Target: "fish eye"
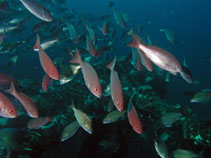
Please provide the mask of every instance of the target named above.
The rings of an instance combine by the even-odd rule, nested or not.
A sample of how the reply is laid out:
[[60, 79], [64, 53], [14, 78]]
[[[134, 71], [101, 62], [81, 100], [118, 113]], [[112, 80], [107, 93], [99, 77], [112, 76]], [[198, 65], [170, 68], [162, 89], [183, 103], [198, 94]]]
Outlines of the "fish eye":
[[54, 75], [56, 73], [53, 72], [50, 74]]
[[117, 101], [117, 105], [120, 105], [119, 101], [118, 103]]
[[14, 110], [9, 110], [9, 114], [14, 114]]
[[96, 88], [94, 88], [94, 91], [97, 92], [99, 90]]

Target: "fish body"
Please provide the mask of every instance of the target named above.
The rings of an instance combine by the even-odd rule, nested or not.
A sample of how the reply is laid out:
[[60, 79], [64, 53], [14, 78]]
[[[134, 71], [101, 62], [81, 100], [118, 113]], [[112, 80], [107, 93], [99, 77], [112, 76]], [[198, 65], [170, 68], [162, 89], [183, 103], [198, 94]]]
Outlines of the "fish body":
[[169, 29], [160, 29], [160, 31], [165, 33], [166, 39], [170, 42], [174, 44], [177, 44], [177, 40], [175, 35], [174, 32]]
[[169, 158], [168, 154], [168, 150], [166, 144], [162, 141], [157, 139], [156, 141], [155, 139], [155, 144], [154, 144], [156, 151], [161, 158]]
[[114, 70], [114, 69], [116, 62], [116, 57], [115, 57], [112, 62], [108, 65], [107, 66], [111, 71], [110, 78], [110, 82], [111, 96], [114, 104], [117, 109], [121, 112], [123, 111], [124, 105], [124, 101], [122, 89], [120, 81], [118, 75], [117, 71]]
[[61, 135], [60, 141], [62, 141], [62, 142], [70, 138], [74, 135], [75, 135], [75, 134], [79, 128], [80, 126], [78, 122], [76, 121], [78, 120], [74, 121], [65, 127]]
[[175, 75], [179, 72], [183, 71], [182, 70], [182, 68], [180, 64], [174, 56], [170, 53], [163, 49], [156, 46], [148, 45], [146, 45], [141, 42], [141, 38], [134, 34], [131, 29], [130, 34], [132, 35], [133, 39], [133, 41], [129, 44], [127, 45], [130, 47], [134, 47], [139, 49], [143, 51], [146, 56], [147, 57], [156, 65], [162, 69], [166, 70]]
[[79, 125], [86, 131], [90, 134], [94, 133], [93, 132], [92, 126], [92, 122], [90, 118], [83, 112], [81, 110], [77, 109], [73, 106], [72, 107], [72, 108], [74, 112], [75, 118], [76, 118]]
[[38, 118], [39, 115], [38, 110], [34, 102], [31, 98], [26, 95], [22, 93], [18, 93], [15, 88], [13, 83], [12, 82], [9, 90], [6, 90], [15, 97], [22, 105], [26, 111], [29, 116], [33, 118]]
[[0, 116], [2, 117], [11, 118], [15, 118], [17, 117], [17, 113], [16, 110], [14, 106], [4, 94], [0, 92]]
[[173, 123], [177, 121], [178, 119], [179, 121], [179, 117], [180, 118], [182, 114], [177, 112], [169, 112], [165, 114], [166, 115], [161, 116], [161, 119], [160, 117], [162, 125], [164, 125], [164, 127], [171, 127]]
[[132, 61], [134, 66], [135, 66], [138, 71], [141, 71], [142, 66], [141, 63], [141, 59], [138, 53], [136, 48], [132, 48]]
[[70, 36], [71, 40], [72, 40], [77, 43], [78, 42], [79, 42], [78, 36], [77, 35], [76, 30], [74, 26], [74, 24], [73, 26], [70, 22], [70, 24], [67, 24], [69, 33], [70, 33]]
[[35, 118], [29, 121], [27, 125], [28, 128], [31, 129], [38, 129], [45, 125], [46, 123], [51, 122], [51, 118], [49, 117], [37, 117], [39, 118]]
[[191, 72], [187, 67], [183, 66], [182, 65], [182, 70], [183, 71], [179, 72], [182, 78], [188, 83], [192, 84], [194, 80], [193, 79], [192, 73]]
[[116, 121], [121, 117], [124, 115], [125, 111], [119, 112], [118, 110], [114, 110], [110, 112], [104, 117], [103, 122], [103, 124], [107, 124], [112, 123]]
[[92, 42], [91, 38], [90, 38], [88, 34], [86, 37], [86, 46], [90, 53], [93, 57], [96, 57], [97, 55], [94, 45]]
[[204, 103], [205, 102], [211, 101], [211, 91], [201, 91], [203, 92], [199, 92], [194, 95], [190, 102], [199, 102], [197, 103], [202, 102]]
[[133, 130], [139, 134], [142, 134], [143, 130], [142, 125], [137, 112], [134, 106], [132, 104], [131, 107], [128, 111], [128, 118], [129, 122], [133, 129]]
[[42, 88], [44, 92], [46, 92], [48, 88], [49, 87], [51, 82], [51, 78], [46, 74], [45, 74], [42, 81]]
[[173, 152], [173, 158], [199, 158], [200, 156], [196, 154], [191, 151], [186, 150], [182, 149], [178, 149], [174, 151]]
[[53, 18], [52, 20], [52, 16], [47, 9], [42, 6], [41, 4], [34, 0], [20, 0], [20, 1], [26, 8], [27, 9], [34, 15], [38, 18], [47, 22], [52, 22]]
[[[58, 39], [53, 39], [55, 40], [50, 40], [43, 43], [41, 43], [41, 45], [39, 46], [41, 46], [43, 50], [45, 50], [49, 48], [55, 44], [57, 41], [58, 43]], [[39, 51], [39, 49], [37, 48], [35, 49], [33, 50], [35, 51]]]
[[55, 80], [59, 80], [59, 73], [57, 69], [49, 57], [45, 52], [41, 46], [40, 45], [40, 38], [38, 34], [37, 33], [37, 37], [36, 42], [34, 48], [35, 49], [37, 49], [38, 47], [39, 51], [39, 56], [41, 65], [46, 74], [51, 78]]
[[96, 37], [95, 33], [93, 29], [87, 25], [86, 24], [86, 29], [91, 40], [93, 44], [96, 44]]
[[20, 85], [17, 80], [16, 81], [13, 77], [6, 74], [0, 73], [0, 88], [4, 90], [8, 90], [9, 89], [12, 82], [13, 82], [16, 88], [20, 87]]
[[82, 60], [81, 58], [78, 50], [76, 50], [75, 56], [73, 58], [70, 62], [72, 63], [76, 63], [80, 64], [83, 75], [83, 77], [85, 81], [85, 83], [87, 87], [96, 97], [101, 98], [102, 94], [101, 84], [100, 84], [98, 76], [94, 68], [87, 62]]

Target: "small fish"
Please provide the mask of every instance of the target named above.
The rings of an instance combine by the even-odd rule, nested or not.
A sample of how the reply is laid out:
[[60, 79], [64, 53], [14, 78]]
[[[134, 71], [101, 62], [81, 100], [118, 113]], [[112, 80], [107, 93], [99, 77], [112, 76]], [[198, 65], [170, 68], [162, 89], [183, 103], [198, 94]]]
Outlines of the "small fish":
[[4, 94], [0, 92], [0, 116], [2, 117], [11, 118], [15, 118], [17, 117], [17, 113], [16, 110], [14, 106]]
[[211, 101], [211, 91], [202, 91], [197, 93], [193, 96], [193, 97], [190, 102], [191, 102], [202, 103], [200, 102], [204, 103], [210, 101]]
[[76, 109], [74, 104], [72, 101], [72, 108], [74, 112], [74, 115], [78, 122], [81, 127], [90, 134], [94, 133], [93, 132], [92, 125], [92, 121], [85, 113], [78, 109]]
[[79, 41], [76, 31], [75, 27], [73, 27], [75, 26], [70, 23], [69, 24], [67, 23], [68, 30], [70, 35], [71, 40], [72, 40], [76, 43], [80, 42]]
[[168, 150], [166, 144], [162, 141], [158, 139], [157, 140], [156, 138], [155, 143], [154, 145], [157, 153], [161, 158], [169, 158], [168, 154]]
[[121, 28], [125, 29], [126, 28], [126, 24], [122, 15], [123, 14], [118, 13], [113, 7], [113, 15], [115, 20], [117, 24], [117, 25], [121, 26]]
[[141, 59], [136, 48], [132, 48], [132, 63], [136, 68], [138, 71], [141, 71], [142, 66], [141, 63]]
[[182, 114], [177, 112], [169, 112], [164, 115], [162, 116], [161, 117], [160, 119], [162, 124], [164, 127], [171, 127], [173, 123], [177, 121], [178, 119], [179, 121], [179, 117], [180, 118]]
[[174, 32], [169, 29], [160, 29], [160, 31], [165, 33], [166, 39], [170, 42], [174, 44], [177, 44], [177, 40], [175, 35]]
[[166, 70], [175, 75], [179, 72], [183, 71], [182, 70], [182, 68], [180, 64], [174, 56], [170, 53], [165, 50], [160, 48], [156, 46], [148, 45], [143, 44], [140, 37], [133, 33], [132, 29], [129, 33], [132, 36], [133, 40], [129, 45], [127, 46], [137, 48], [143, 51], [146, 56], [147, 57], [156, 65], [162, 69]]
[[0, 27], [0, 34], [2, 34], [16, 30], [18, 27], [19, 26], [8, 26], [6, 27]]
[[47, 22], [52, 22], [52, 16], [47, 9], [42, 6], [41, 4], [34, 0], [20, 0], [20, 1], [26, 8], [27, 9], [34, 15], [38, 18]]
[[[49, 48], [55, 44], [57, 41], [58, 43], [58, 39], [53, 39], [55, 40], [50, 40], [43, 43], [41, 43], [41, 45], [39, 46], [41, 46], [43, 50], [45, 50]], [[34, 51], [39, 51], [39, 49], [37, 48], [35, 48]]]
[[78, 122], [76, 121], [78, 120], [74, 121], [65, 127], [61, 135], [60, 141], [63, 141], [61, 142], [65, 141], [75, 135], [75, 134], [79, 128], [80, 126]]
[[42, 81], [42, 88], [44, 92], [46, 92], [48, 88], [49, 87], [51, 82], [51, 78], [46, 74], [45, 74]]
[[119, 112], [118, 110], [114, 110], [110, 112], [104, 117], [103, 122], [103, 124], [107, 124], [112, 123], [116, 121], [121, 117], [123, 116], [126, 111]]
[[186, 150], [182, 149], [178, 149], [174, 151], [173, 152], [173, 157], [176, 158], [199, 158], [200, 156], [196, 154], [191, 151]]
[[50, 117], [37, 117], [39, 118], [35, 118], [29, 121], [27, 125], [28, 128], [31, 129], [39, 129], [40, 128], [49, 122], [51, 122], [52, 121]]
[[185, 60], [186, 59], [184, 59], [182, 67], [182, 71], [180, 72], [179, 72], [182, 78], [188, 83], [192, 84], [194, 80], [191, 72], [187, 67]]
[[128, 118], [129, 122], [133, 129], [133, 130], [139, 134], [142, 134], [143, 130], [142, 125], [137, 112], [134, 106], [132, 105], [131, 104], [128, 108]]
[[103, 30], [102, 28], [103, 35], [107, 35], [108, 33], [108, 26], [110, 22], [110, 18], [109, 20], [106, 20], [103, 25]]
[[19, 58], [19, 55], [16, 55], [12, 57], [8, 62], [7, 67], [10, 67], [16, 64]]
[[76, 63], [80, 64], [83, 75], [85, 82], [85, 83], [87, 87], [96, 97], [101, 98], [102, 94], [102, 92], [101, 85], [99, 81], [98, 76], [94, 68], [87, 62], [82, 60], [80, 56], [79, 50], [77, 48], [76, 51], [75, 55], [72, 60], [69, 61], [72, 63]]
[[17, 80], [16, 81], [13, 77], [6, 74], [0, 73], [0, 88], [4, 90], [8, 90], [9, 89], [12, 82], [13, 82], [16, 88], [20, 88], [20, 85]]
[[116, 62], [116, 58], [115, 56], [113, 60], [109, 65], [108, 63], [107, 68], [111, 70], [110, 78], [110, 82], [111, 96], [114, 104], [117, 109], [121, 112], [123, 111], [124, 105], [124, 101], [122, 89], [120, 81], [118, 75], [117, 71], [114, 70], [114, 69]]
[[31, 98], [26, 95], [22, 93], [18, 93], [16, 90], [14, 85], [12, 81], [9, 91], [8, 89], [7, 92], [8, 92], [14, 96], [22, 105], [26, 111], [29, 116], [33, 118], [38, 118], [39, 116], [38, 110], [34, 102]]
[[59, 80], [59, 73], [55, 66], [49, 57], [45, 52], [40, 45], [40, 38], [38, 33], [37, 36], [36, 42], [33, 49], [39, 49], [39, 56], [41, 65], [46, 74], [48, 74], [49, 77], [56, 80]]
[[96, 57], [97, 54], [95, 48], [94, 44], [93, 44], [91, 39], [89, 35], [87, 35], [86, 38], [86, 45], [87, 49], [93, 57]]
[[93, 44], [96, 44], [96, 36], [94, 30], [86, 24], [86, 29], [91, 40]]

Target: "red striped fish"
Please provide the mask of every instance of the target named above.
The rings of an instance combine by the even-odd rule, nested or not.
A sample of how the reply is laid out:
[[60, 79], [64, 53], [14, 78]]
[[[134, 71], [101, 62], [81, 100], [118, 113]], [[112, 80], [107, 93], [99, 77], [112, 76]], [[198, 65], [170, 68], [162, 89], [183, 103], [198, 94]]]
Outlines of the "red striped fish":
[[76, 51], [75, 55], [71, 61], [70, 59], [70, 63], [76, 63], [80, 64], [83, 75], [83, 77], [85, 81], [85, 83], [87, 87], [96, 97], [101, 98], [102, 94], [101, 84], [100, 84], [98, 76], [94, 68], [87, 62], [82, 60], [80, 56], [79, 50], [77, 48]]
[[119, 79], [117, 71], [114, 70], [114, 69], [116, 62], [116, 56], [111, 63], [107, 65], [107, 68], [111, 70], [110, 78], [110, 82], [111, 96], [114, 104], [119, 111], [122, 112], [124, 107], [124, 100], [122, 90], [121, 84]]
[[22, 105], [26, 111], [29, 116], [34, 118], [38, 118], [39, 115], [38, 110], [34, 102], [31, 98], [26, 95], [22, 93], [18, 93], [15, 88], [13, 83], [11, 83], [10, 89], [6, 91], [8, 92], [14, 96]]
[[57, 69], [49, 57], [45, 52], [40, 45], [40, 38], [38, 33], [37, 36], [36, 42], [33, 48], [34, 50], [39, 49], [39, 56], [41, 65], [46, 74], [51, 78], [57, 80], [59, 80], [59, 73]]

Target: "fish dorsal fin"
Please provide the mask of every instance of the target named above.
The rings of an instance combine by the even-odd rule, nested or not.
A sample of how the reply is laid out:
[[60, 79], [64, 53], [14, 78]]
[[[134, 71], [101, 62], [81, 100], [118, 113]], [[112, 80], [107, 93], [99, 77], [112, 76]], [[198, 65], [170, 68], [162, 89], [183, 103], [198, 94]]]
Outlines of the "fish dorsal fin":
[[73, 59], [68, 62], [72, 63], [76, 63], [80, 64], [82, 61], [81, 57], [80, 56], [79, 50], [76, 48], [76, 52], [73, 58], [71, 58]]
[[116, 62], [116, 55], [114, 58], [106, 67], [111, 70], [115, 70], [114, 69]]

